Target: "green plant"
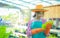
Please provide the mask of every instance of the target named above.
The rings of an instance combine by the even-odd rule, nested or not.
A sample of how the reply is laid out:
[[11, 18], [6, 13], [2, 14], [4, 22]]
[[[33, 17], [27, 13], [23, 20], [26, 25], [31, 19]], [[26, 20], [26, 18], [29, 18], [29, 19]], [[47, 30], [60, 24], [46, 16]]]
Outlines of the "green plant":
[[2, 25], [2, 27], [0, 24], [0, 38], [8, 38], [10, 34], [11, 33], [6, 33], [6, 26]]

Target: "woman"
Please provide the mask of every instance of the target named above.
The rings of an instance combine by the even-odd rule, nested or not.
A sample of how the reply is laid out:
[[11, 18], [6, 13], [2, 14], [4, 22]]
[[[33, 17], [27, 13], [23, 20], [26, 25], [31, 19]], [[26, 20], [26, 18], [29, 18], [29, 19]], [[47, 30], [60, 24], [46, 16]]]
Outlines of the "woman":
[[[42, 5], [38, 5], [37, 4], [36, 9], [32, 10], [35, 14], [34, 16], [35, 18], [32, 22], [31, 24], [31, 21], [29, 25], [28, 23], [27, 33], [28, 37], [32, 36], [32, 38], [46, 38], [46, 36], [44, 32], [44, 28], [43, 30], [42, 27], [43, 22], [41, 18], [42, 17], [44, 16], [44, 12], [46, 12], [46, 10], [44, 10]], [[45, 22], [45, 21], [44, 20], [44, 22]]]

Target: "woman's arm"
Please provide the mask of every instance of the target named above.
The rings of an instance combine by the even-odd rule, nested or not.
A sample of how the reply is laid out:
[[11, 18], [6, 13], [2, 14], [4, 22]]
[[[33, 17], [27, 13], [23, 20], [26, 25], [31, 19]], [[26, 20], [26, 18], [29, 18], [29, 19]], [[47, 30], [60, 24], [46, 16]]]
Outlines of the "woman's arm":
[[28, 23], [27, 33], [26, 31], [27, 35], [28, 36], [41, 32], [45, 30], [42, 28], [32, 29], [32, 31], [29, 24]]
[[26, 32], [27, 36], [31, 36], [32, 35], [30, 26], [33, 20], [30, 20], [28, 23], [27, 29]]
[[27, 33], [26, 31], [27, 36], [31, 36], [32, 34], [31, 35], [31, 31], [30, 27], [28, 28], [27, 29]]
[[31, 30], [31, 33], [34, 34], [44, 31], [44, 29], [42, 28], [39, 28]]

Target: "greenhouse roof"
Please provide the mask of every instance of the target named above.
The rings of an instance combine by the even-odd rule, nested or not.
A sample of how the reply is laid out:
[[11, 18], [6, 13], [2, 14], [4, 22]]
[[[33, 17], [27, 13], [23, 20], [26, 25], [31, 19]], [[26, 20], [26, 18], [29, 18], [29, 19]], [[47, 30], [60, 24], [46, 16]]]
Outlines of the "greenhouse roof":
[[23, 9], [33, 9], [37, 4], [41, 4], [46, 7], [47, 6], [55, 5], [60, 4], [60, 0], [52, 0], [54, 1], [50, 0], [1, 0], [0, 3], [8, 4], [9, 5], [14, 6], [20, 9], [20, 8]]

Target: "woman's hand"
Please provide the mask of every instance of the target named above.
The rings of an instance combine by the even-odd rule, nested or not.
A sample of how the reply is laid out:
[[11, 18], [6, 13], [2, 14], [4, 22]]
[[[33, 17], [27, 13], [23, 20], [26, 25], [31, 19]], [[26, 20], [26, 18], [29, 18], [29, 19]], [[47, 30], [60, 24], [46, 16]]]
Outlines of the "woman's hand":
[[48, 23], [47, 25], [46, 23], [46, 28], [44, 32], [46, 36], [50, 33], [50, 30], [52, 26], [52, 24]]

